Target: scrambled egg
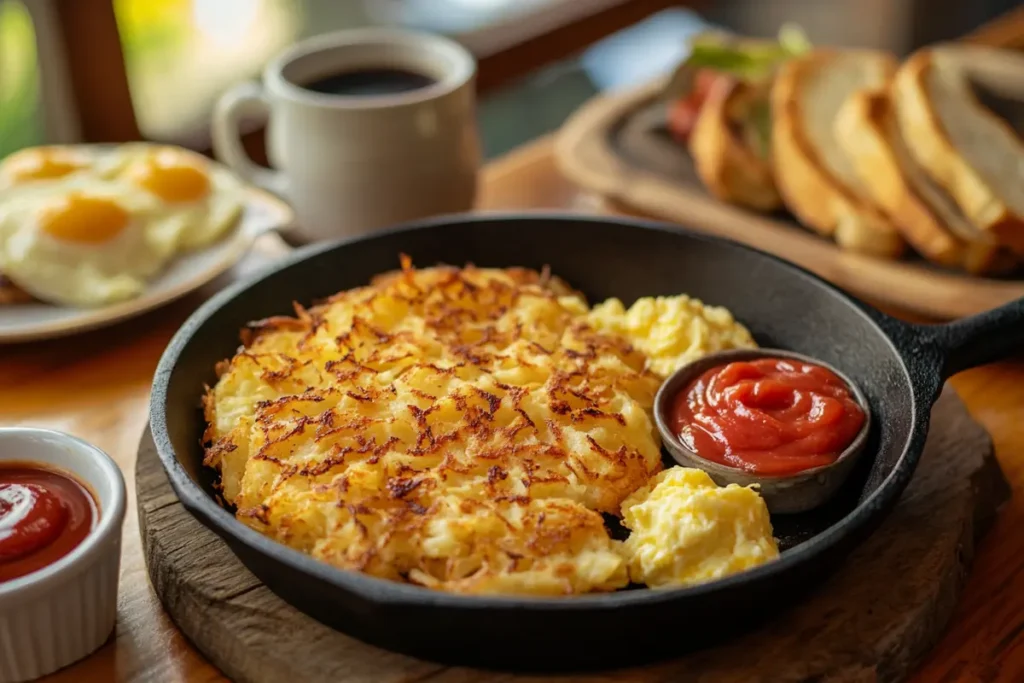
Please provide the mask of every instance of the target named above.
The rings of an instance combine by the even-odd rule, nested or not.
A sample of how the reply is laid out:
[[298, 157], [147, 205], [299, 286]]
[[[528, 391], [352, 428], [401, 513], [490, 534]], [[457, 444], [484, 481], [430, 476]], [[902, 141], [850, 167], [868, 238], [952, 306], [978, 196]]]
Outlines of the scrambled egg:
[[[338, 567], [452, 592], [559, 595], [618, 589], [628, 585], [632, 552], [654, 533], [637, 515], [655, 515], [666, 540], [688, 533], [675, 505], [655, 514], [656, 501], [632, 505], [635, 538], [625, 545], [609, 536], [602, 514], [618, 515], [625, 501], [635, 501], [661, 467], [660, 442], [650, 412], [661, 379], [648, 368], [655, 357], [659, 368], [723, 341], [727, 314], [695, 307], [687, 297], [656, 300], [665, 320], [652, 318], [645, 329], [663, 337], [683, 337], [672, 344], [648, 340], [635, 312], [629, 322], [616, 321], [614, 300], [594, 309], [560, 280], [534, 271], [444, 267], [413, 270], [406, 260], [402, 271], [379, 276], [368, 286], [342, 292], [312, 309], [252, 323], [243, 333], [244, 348], [218, 367], [219, 381], [205, 395], [206, 464], [218, 470], [224, 498], [236, 508], [237, 519], [276, 540]], [[650, 357], [636, 350], [643, 347], [668, 350]], [[687, 312], [673, 323], [670, 310]], [[733, 329], [731, 340], [750, 339]], [[708, 312], [715, 321], [698, 324]], [[725, 564], [725, 548], [715, 556]]]
[[719, 488], [705, 471], [691, 468], [674, 467], [662, 472], [626, 499], [622, 506], [623, 524], [632, 532], [621, 549], [628, 562], [630, 580], [653, 587], [691, 585], [716, 579], [757, 566], [778, 557], [779, 551], [773, 536], [767, 506], [755, 490], [733, 484]]
[[728, 310], [722, 307], [706, 306], [700, 301], [685, 295], [670, 297], [647, 297], [639, 299], [627, 311], [619, 299], [610, 299], [594, 307], [588, 317], [589, 323], [597, 330], [621, 335], [648, 358], [647, 369], [662, 378], [666, 377], [679, 367], [710, 353], [737, 348], [757, 348], [748, 330], [736, 321]]

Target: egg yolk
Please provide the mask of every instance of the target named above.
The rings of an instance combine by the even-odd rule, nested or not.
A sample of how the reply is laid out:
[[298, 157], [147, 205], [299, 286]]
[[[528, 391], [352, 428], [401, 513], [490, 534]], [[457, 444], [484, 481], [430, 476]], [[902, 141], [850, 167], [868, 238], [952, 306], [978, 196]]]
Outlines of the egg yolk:
[[165, 201], [172, 202], [186, 202], [198, 200], [206, 196], [210, 190], [210, 180], [205, 170], [192, 161], [175, 154], [159, 154], [137, 165], [132, 175], [136, 184]]
[[76, 157], [59, 151], [45, 150], [29, 150], [24, 153], [10, 157], [5, 165], [4, 175], [14, 182], [23, 182], [61, 178], [83, 167], [83, 161]]
[[60, 240], [85, 244], [98, 244], [112, 239], [128, 226], [130, 218], [128, 212], [115, 202], [109, 199], [76, 194], [71, 194], [43, 210], [40, 217], [40, 225], [43, 231]]

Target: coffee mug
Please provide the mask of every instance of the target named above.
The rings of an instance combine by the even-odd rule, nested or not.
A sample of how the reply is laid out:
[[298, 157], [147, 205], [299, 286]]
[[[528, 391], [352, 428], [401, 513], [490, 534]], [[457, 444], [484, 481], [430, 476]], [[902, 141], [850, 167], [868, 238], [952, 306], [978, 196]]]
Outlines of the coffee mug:
[[[298, 220], [290, 235], [302, 241], [356, 236], [406, 220], [470, 210], [473, 206], [481, 155], [475, 115], [475, 62], [471, 54], [455, 42], [439, 36], [391, 29], [358, 29], [327, 34], [300, 43], [268, 63], [261, 84], [244, 82], [222, 95], [212, 119], [215, 155], [248, 181], [280, 196], [292, 204]], [[272, 170], [252, 162], [240, 141], [240, 122], [267, 115], [267, 152]]]

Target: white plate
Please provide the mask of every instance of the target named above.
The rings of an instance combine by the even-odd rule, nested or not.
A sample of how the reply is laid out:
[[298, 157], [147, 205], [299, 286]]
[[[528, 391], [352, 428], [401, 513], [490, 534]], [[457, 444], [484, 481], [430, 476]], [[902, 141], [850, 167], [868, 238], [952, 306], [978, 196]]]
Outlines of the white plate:
[[136, 298], [101, 308], [73, 308], [40, 303], [18, 304], [0, 307], [0, 344], [55, 338], [106, 326], [146, 312], [179, 298], [208, 283], [237, 264], [261, 233], [288, 228], [294, 220], [293, 210], [284, 202], [271, 194], [249, 187], [246, 194], [246, 205], [241, 219], [232, 232], [215, 244], [202, 250], [177, 257], [161, 275], [153, 281], [144, 293]]

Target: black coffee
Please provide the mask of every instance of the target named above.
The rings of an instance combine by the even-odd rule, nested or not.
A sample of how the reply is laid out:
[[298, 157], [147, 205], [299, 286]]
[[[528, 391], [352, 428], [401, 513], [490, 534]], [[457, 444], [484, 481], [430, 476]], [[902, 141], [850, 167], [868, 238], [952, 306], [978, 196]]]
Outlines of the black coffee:
[[418, 73], [398, 69], [381, 68], [377, 69], [364, 69], [337, 73], [304, 85], [305, 89], [324, 94], [346, 96], [374, 96], [404, 93], [427, 87], [436, 83], [434, 79]]

